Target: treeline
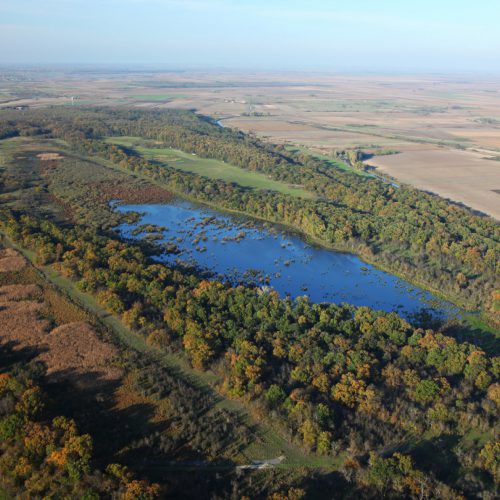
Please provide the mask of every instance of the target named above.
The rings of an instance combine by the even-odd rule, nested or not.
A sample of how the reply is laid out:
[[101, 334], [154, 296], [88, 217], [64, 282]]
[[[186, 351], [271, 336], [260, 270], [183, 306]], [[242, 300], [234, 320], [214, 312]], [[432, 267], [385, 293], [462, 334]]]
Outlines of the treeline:
[[[331, 167], [327, 162], [305, 154], [288, 152], [284, 148], [264, 143], [252, 136], [219, 127], [189, 111], [160, 111], [104, 109], [72, 110], [55, 108], [11, 114], [3, 121], [4, 133], [11, 133], [14, 126], [17, 134], [43, 133], [69, 141], [72, 146], [82, 152], [107, 158], [126, 169], [146, 175], [180, 193], [230, 209], [293, 226], [311, 237], [339, 248], [356, 252], [367, 260], [446, 295], [461, 306], [471, 309], [483, 308], [496, 315], [493, 305], [495, 291], [498, 287], [500, 227], [492, 219], [475, 215], [471, 212], [432, 195], [407, 187], [396, 188], [376, 179], [368, 179]], [[134, 135], [158, 141], [158, 147], [173, 147], [205, 157], [216, 158], [247, 169], [263, 172], [275, 179], [292, 184], [299, 184], [317, 195], [317, 200], [298, 199], [272, 192], [244, 189], [235, 185], [198, 176], [148, 162], [126, 149], [104, 143], [101, 139], [111, 135]]]
[[118, 464], [109, 464], [103, 473], [92, 464], [93, 448], [93, 440], [89, 434], [81, 434], [73, 420], [60, 415], [54, 415], [51, 410], [52, 404], [43, 389], [43, 380], [44, 368], [36, 363], [15, 367], [9, 371], [5, 371], [3, 350], [0, 354], [1, 371], [0, 376], [0, 488], [7, 494], [17, 498], [83, 498], [87, 499], [116, 498], [127, 500], [145, 499], [150, 500], [160, 497], [160, 489], [158, 485], [135, 479], [127, 468]]
[[[459, 342], [441, 333], [413, 328], [394, 313], [377, 312], [365, 307], [329, 304], [311, 304], [304, 298], [294, 301], [247, 287], [232, 287], [213, 281], [201, 280], [193, 275], [152, 262], [137, 247], [81, 227], [67, 229], [24, 215], [7, 212], [2, 216], [2, 230], [21, 245], [34, 251], [41, 264], [51, 263], [82, 290], [93, 294], [106, 309], [119, 316], [126, 325], [142, 333], [152, 343], [166, 350], [184, 350], [194, 367], [217, 371], [223, 379], [222, 390], [230, 396], [248, 401], [262, 417], [275, 421], [289, 437], [310, 452], [333, 456], [346, 453], [353, 469], [363, 469], [369, 457], [373, 465], [390, 450], [416, 449], [438, 438], [455, 443], [440, 451], [465, 473], [458, 481], [448, 466], [441, 469], [415, 457], [415, 465], [427, 479], [420, 484], [427, 496], [429, 486], [444, 482], [467, 493], [493, 490], [498, 477], [498, 444], [494, 432], [500, 403], [499, 358], [491, 358], [472, 344]], [[379, 464], [384, 473], [397, 475], [408, 466], [395, 461]], [[393, 479], [380, 481], [381, 489], [386, 489]], [[470, 433], [477, 433], [482, 439], [468, 438]], [[153, 439], [153, 448], [164, 446]], [[347, 467], [344, 474], [355, 473]]]

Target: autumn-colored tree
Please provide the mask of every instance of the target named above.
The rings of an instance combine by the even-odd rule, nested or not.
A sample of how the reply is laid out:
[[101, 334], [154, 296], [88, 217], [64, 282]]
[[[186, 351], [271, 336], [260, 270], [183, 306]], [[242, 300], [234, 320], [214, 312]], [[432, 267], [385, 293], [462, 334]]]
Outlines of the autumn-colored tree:
[[500, 481], [500, 441], [488, 441], [481, 450], [479, 454], [478, 462], [479, 466], [489, 472], [493, 477], [496, 482]]

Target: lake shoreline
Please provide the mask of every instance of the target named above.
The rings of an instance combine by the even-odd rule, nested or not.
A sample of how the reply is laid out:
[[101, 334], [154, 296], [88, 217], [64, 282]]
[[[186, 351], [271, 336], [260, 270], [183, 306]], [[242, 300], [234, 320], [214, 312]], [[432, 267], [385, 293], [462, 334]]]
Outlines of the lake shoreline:
[[[411, 317], [426, 311], [441, 321], [455, 317], [463, 312], [452, 303], [392, 273], [379, 269], [352, 252], [328, 248], [308, 238], [304, 234], [285, 225], [235, 212], [228, 212], [180, 197], [167, 204], [120, 205], [115, 207], [122, 213], [135, 212], [142, 214], [140, 220], [132, 224], [122, 224], [118, 229], [121, 236], [133, 240], [146, 237], [168, 249], [164, 257], [158, 259], [170, 265], [176, 265], [180, 261], [233, 285], [242, 284], [265, 288], [272, 287], [283, 297], [290, 296], [293, 300], [300, 296], [307, 295], [312, 303], [347, 303], [358, 307], [363, 306]], [[156, 228], [167, 225], [168, 231], [157, 230], [147, 231], [140, 227]], [[168, 251], [173, 246], [179, 247], [177, 252]], [[241, 238], [236, 235], [247, 232]], [[256, 263], [255, 255], [261, 255]]]
[[437, 298], [450, 303], [467, 313], [472, 314], [482, 314], [481, 310], [473, 309], [463, 302], [456, 296], [450, 297], [443, 293], [439, 290], [431, 287], [426, 283], [415, 279], [410, 275], [392, 270], [389, 266], [385, 266], [378, 261], [370, 259], [358, 252], [352, 247], [336, 245], [321, 239], [312, 236], [291, 225], [282, 222], [269, 219], [237, 210], [224, 207], [208, 201], [198, 199], [177, 191], [169, 189], [174, 196], [186, 201], [224, 213], [231, 215], [236, 215], [275, 225], [282, 228], [288, 232], [303, 239], [307, 243], [315, 247], [355, 256], [364, 262], [379, 270], [408, 282], [415, 287], [420, 288], [436, 296]]

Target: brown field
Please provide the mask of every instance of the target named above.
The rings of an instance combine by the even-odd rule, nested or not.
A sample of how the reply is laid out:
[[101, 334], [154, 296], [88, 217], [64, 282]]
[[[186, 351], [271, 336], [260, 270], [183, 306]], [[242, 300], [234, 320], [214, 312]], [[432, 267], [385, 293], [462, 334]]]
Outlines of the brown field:
[[[500, 156], [500, 77], [488, 77], [428, 75], [371, 75], [367, 76], [287, 73], [246, 73], [169, 72], [65, 73], [45, 77], [39, 72], [31, 82], [11, 70], [14, 84], [4, 86], [0, 107], [63, 105], [79, 106], [91, 104], [146, 107], [195, 109], [200, 113], [218, 119], [226, 126], [253, 132], [274, 142], [286, 143], [326, 154], [338, 149], [360, 148], [372, 154], [382, 150], [400, 150], [400, 155], [375, 157], [369, 162], [400, 180], [442, 195], [498, 218], [498, 200], [492, 191], [500, 188], [500, 163], [486, 158]], [[32, 92], [33, 98], [26, 97]]]
[[26, 262], [22, 256], [14, 250], [9, 248], [10, 249], [6, 249], [0, 250], [0, 272], [8, 272], [19, 271], [25, 266]]
[[101, 379], [108, 380], [118, 380], [123, 372], [118, 368], [112, 366], [112, 362], [116, 359], [118, 352], [115, 347], [98, 339], [95, 331], [89, 324], [82, 322], [65, 324], [54, 329], [42, 339], [48, 349], [37, 358], [41, 361], [45, 362], [48, 368], [47, 373], [57, 378], [65, 377], [68, 372], [81, 377], [89, 372], [98, 371]]
[[[46, 363], [47, 373], [53, 380], [70, 379], [81, 386], [121, 379], [122, 369], [112, 366], [118, 355], [117, 348], [101, 340], [92, 326], [82, 321], [63, 324], [53, 328], [46, 314], [54, 316], [52, 308], [56, 302], [53, 295], [39, 285], [30, 284], [12, 284], [0, 286], [0, 344], [10, 344], [15, 351], [28, 349], [34, 353], [34, 359]], [[10, 255], [4, 258], [16, 258], [22, 260], [25, 266], [27, 262], [14, 249], [2, 249], [0, 255]], [[9, 268], [0, 272], [10, 274], [20, 268], [15, 269]]]
[[2, 343], [15, 343], [15, 349], [30, 348], [38, 347], [42, 340], [45, 336], [50, 324], [48, 320], [41, 318], [41, 314], [43, 310], [43, 303], [29, 299], [33, 291], [31, 285], [13, 285], [17, 288], [4, 287], [0, 287], [0, 325], [2, 325], [0, 331], [0, 338]]
[[406, 150], [399, 154], [376, 157], [367, 162], [384, 172], [418, 188], [436, 193], [445, 198], [461, 202], [480, 211], [488, 214], [500, 220], [500, 195], [491, 188], [499, 186], [500, 162], [489, 160], [485, 160], [483, 155], [468, 151], [452, 150], [429, 148], [416, 148]]
[[10, 302], [23, 301], [35, 299], [40, 299], [42, 291], [38, 285], [32, 284], [27, 285], [19, 284], [14, 284], [10, 285], [5, 285], [0, 288], [0, 302], [3, 303]]
[[89, 325], [85, 323], [71, 323], [60, 326], [50, 331], [50, 322], [41, 316], [45, 306], [43, 302], [28, 300], [34, 291], [31, 285], [13, 285], [0, 288], [0, 343], [12, 343], [14, 350], [27, 349], [32, 349], [37, 352], [35, 359], [46, 363], [48, 375], [53, 379], [70, 378], [75, 382], [81, 383], [90, 375], [93, 380], [118, 380], [123, 372], [119, 369], [111, 365], [117, 355], [117, 351], [115, 347], [98, 339], [95, 330]]
[[147, 203], [166, 203], [172, 199], [172, 194], [159, 186], [151, 185], [146, 185], [142, 186], [132, 185], [127, 181], [115, 182], [104, 182], [99, 182], [89, 183], [90, 188], [96, 193], [96, 198], [103, 202], [119, 199], [128, 204], [143, 203], [147, 200]]

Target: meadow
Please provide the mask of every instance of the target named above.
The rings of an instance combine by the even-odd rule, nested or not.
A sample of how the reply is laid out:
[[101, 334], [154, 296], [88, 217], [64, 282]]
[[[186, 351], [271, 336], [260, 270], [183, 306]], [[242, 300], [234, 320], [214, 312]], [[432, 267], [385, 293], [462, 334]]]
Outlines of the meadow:
[[162, 165], [169, 166], [184, 171], [189, 172], [213, 179], [219, 179], [231, 183], [235, 183], [241, 186], [256, 189], [264, 189], [304, 198], [314, 198], [313, 194], [299, 187], [291, 186], [285, 183], [276, 181], [261, 173], [243, 169], [220, 160], [203, 158], [175, 149], [148, 146], [144, 146], [144, 139], [140, 137], [108, 137], [106, 142], [130, 148], [146, 159], [155, 161]]

